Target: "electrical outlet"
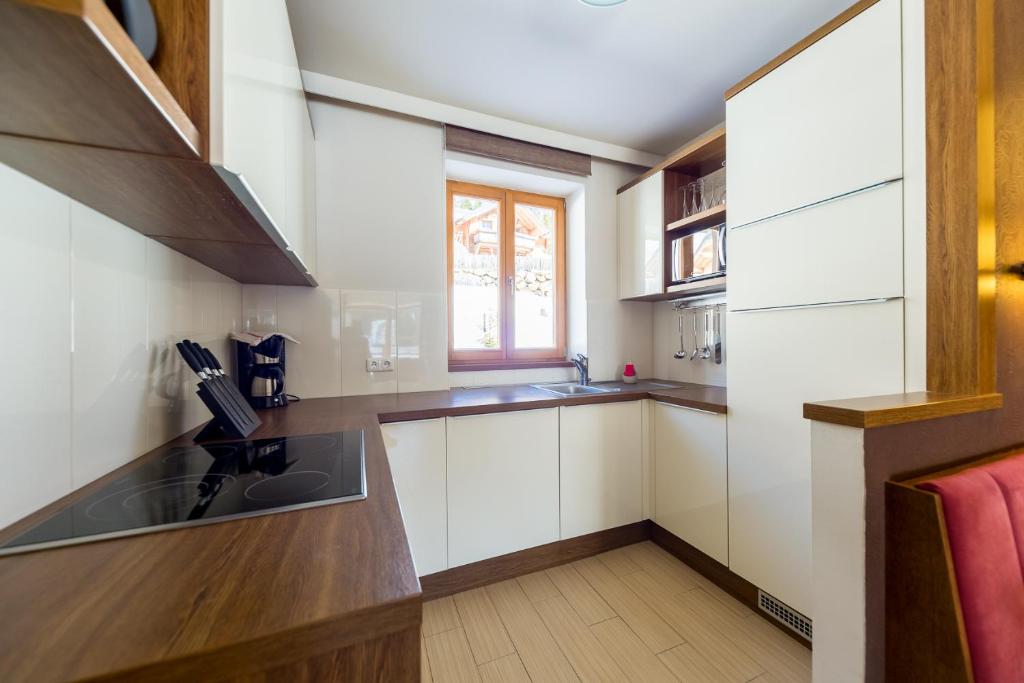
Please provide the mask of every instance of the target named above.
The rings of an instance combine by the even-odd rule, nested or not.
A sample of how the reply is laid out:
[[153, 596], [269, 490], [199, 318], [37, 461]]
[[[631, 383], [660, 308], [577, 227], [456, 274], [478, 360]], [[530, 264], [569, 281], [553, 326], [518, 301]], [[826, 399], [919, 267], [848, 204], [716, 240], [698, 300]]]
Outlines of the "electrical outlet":
[[394, 363], [389, 359], [379, 359], [371, 358], [366, 360], [366, 372], [388, 372], [394, 370]]

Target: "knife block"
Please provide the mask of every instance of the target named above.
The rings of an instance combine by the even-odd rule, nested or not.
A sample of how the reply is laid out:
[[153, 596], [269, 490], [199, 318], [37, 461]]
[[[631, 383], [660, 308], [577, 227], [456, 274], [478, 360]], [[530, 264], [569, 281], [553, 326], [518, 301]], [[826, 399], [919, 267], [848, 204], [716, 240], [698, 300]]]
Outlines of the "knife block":
[[213, 415], [213, 419], [205, 425], [195, 437], [195, 441], [199, 441], [223, 438], [245, 438], [259, 426], [259, 421], [250, 424], [235, 417], [235, 413], [226, 406], [222, 402], [208, 387], [201, 383], [198, 386], [197, 394]]

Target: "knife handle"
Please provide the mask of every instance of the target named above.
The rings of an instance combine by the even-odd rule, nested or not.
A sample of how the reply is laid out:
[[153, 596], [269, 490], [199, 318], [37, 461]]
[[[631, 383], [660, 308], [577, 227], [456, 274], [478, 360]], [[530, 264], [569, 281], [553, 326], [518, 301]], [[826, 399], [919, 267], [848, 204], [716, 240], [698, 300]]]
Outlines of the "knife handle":
[[176, 343], [176, 347], [187, 365], [202, 379], [206, 379], [206, 374], [203, 369], [202, 364], [199, 359], [195, 357], [194, 353], [187, 340]]
[[196, 353], [202, 360], [205, 366], [212, 376], [219, 377], [224, 373], [219, 372], [216, 367], [212, 357], [212, 353], [208, 349], [197, 344], [194, 347]]
[[221, 364], [214, 354], [207, 348], [203, 347], [203, 351], [212, 368], [220, 375], [225, 375], [226, 373]]
[[202, 347], [197, 343], [187, 339], [183, 340], [183, 341], [190, 349], [197, 360], [203, 368], [204, 372], [211, 377], [216, 376], [202, 352]]

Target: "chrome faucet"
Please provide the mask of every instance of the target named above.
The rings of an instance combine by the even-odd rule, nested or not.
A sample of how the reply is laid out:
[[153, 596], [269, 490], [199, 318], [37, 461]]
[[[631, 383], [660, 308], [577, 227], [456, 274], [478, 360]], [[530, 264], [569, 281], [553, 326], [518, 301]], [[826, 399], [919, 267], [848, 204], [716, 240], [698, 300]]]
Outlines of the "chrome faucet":
[[589, 362], [587, 356], [578, 353], [572, 361], [579, 375], [579, 385], [586, 385], [590, 384], [589, 369]]

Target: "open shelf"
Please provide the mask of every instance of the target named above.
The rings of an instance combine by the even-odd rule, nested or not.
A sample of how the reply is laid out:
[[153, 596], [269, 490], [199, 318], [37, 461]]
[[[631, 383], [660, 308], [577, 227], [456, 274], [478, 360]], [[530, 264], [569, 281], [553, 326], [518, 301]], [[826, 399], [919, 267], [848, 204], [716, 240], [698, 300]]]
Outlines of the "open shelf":
[[726, 204], [720, 204], [704, 211], [691, 215], [668, 224], [666, 227], [666, 232], [675, 232], [690, 228], [691, 229], [710, 227], [721, 224], [725, 219], [726, 213]]
[[198, 160], [202, 146], [200, 131], [103, 2], [75, 0], [19, 0], [0, 3], [0, 43], [8, 68], [0, 70], [0, 88], [5, 94], [5, 110], [0, 122], [0, 133], [106, 148]]

